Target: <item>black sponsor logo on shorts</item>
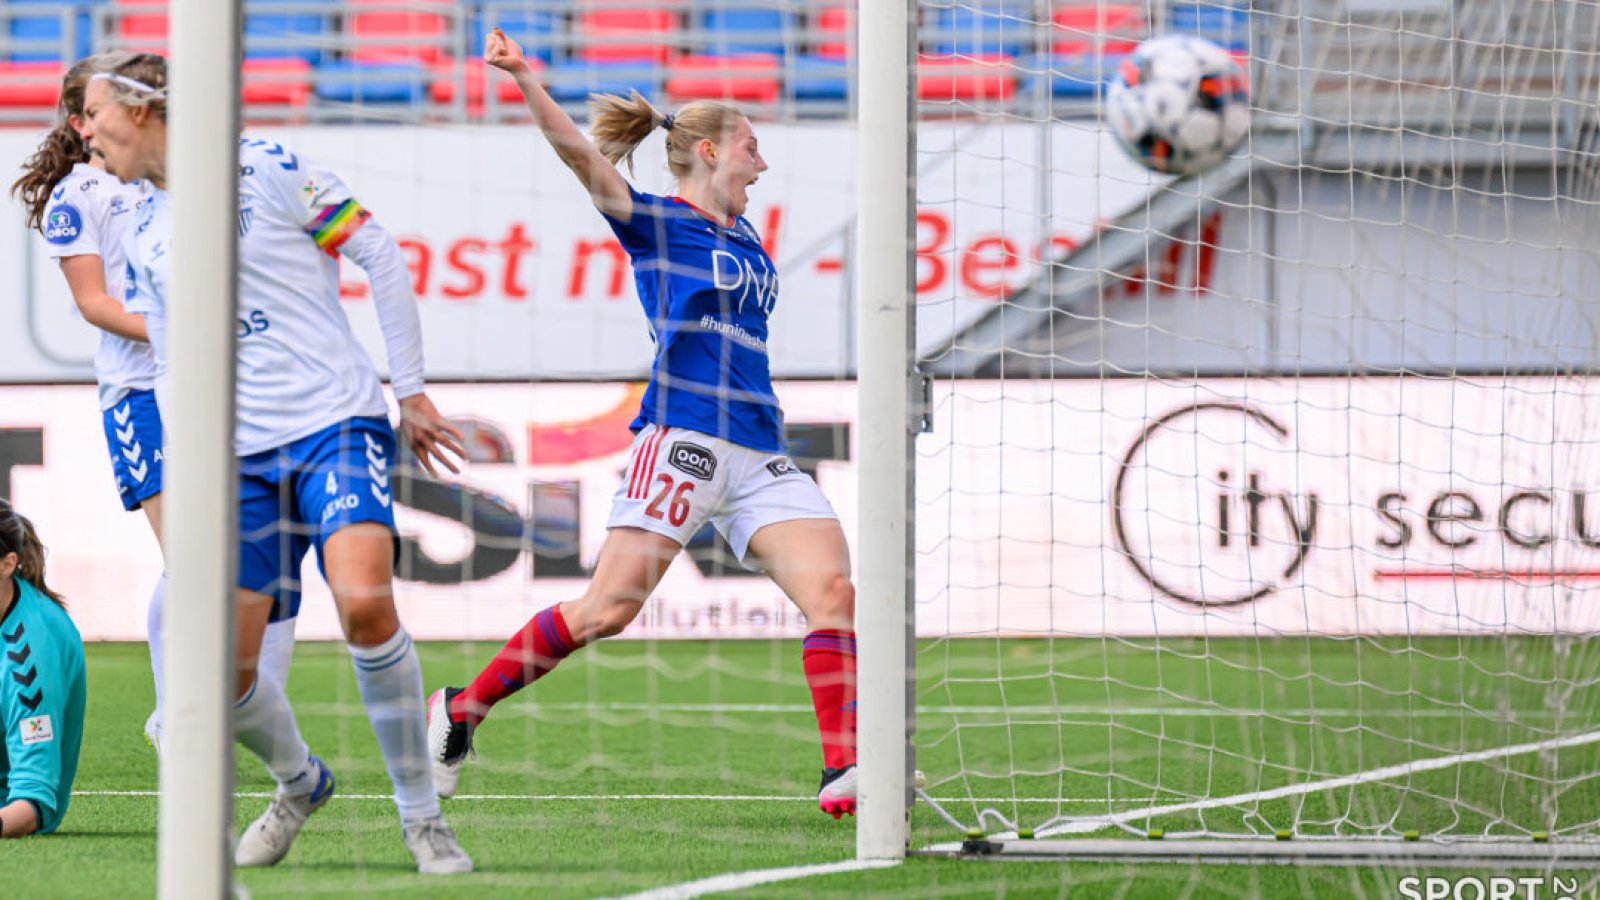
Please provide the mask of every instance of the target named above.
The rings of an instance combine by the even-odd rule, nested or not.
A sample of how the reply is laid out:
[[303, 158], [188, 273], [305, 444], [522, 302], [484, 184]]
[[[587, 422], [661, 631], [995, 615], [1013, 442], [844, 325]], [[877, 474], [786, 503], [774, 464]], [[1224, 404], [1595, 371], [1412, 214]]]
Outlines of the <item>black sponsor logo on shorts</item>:
[[669, 451], [669, 461], [672, 466], [696, 478], [707, 481], [713, 478], [717, 462], [715, 456], [708, 450], [698, 445], [684, 441], [674, 442]]
[[766, 467], [775, 478], [801, 474], [801, 470], [787, 457], [781, 457], [767, 462]]

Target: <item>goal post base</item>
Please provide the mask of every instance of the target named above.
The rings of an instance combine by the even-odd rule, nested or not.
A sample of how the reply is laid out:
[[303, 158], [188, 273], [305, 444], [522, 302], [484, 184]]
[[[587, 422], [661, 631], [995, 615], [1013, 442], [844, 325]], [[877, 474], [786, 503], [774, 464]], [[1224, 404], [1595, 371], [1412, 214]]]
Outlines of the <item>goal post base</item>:
[[1513, 868], [1571, 868], [1600, 869], [1600, 841], [1551, 842], [1424, 841], [1268, 840], [1133, 840], [1129, 839], [1007, 840], [971, 839], [961, 842], [938, 845], [914, 852], [919, 855], [965, 858], [1048, 859], [1078, 861], [1355, 866]]

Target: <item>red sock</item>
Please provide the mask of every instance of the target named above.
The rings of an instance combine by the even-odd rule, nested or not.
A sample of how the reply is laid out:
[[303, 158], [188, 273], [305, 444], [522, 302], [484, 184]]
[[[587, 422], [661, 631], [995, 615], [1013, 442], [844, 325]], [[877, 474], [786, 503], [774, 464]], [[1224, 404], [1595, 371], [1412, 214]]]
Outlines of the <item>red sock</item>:
[[856, 763], [856, 667], [855, 634], [853, 630], [819, 629], [808, 634], [803, 641], [803, 666], [812, 694], [821, 737], [825, 767], [833, 770]]
[[539, 612], [508, 640], [504, 646], [467, 687], [453, 698], [450, 708], [452, 717], [464, 718], [474, 728], [494, 705], [546, 674], [578, 647], [573, 640], [557, 604]]

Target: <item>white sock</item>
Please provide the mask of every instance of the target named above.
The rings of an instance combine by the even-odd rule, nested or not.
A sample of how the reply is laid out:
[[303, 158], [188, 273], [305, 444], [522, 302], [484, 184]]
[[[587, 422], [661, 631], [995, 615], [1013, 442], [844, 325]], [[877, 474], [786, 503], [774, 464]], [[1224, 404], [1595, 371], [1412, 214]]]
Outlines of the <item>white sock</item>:
[[394, 798], [403, 821], [410, 822], [439, 815], [440, 809], [430, 773], [426, 748], [425, 708], [420, 663], [410, 636], [402, 627], [387, 642], [371, 647], [349, 646], [362, 699], [382, 752], [394, 789]]
[[310, 793], [316, 786], [315, 769], [311, 766], [309, 749], [301, 735], [283, 690], [275, 681], [258, 677], [243, 699], [237, 702], [235, 709], [235, 738], [262, 761], [285, 792], [297, 795]]
[[155, 688], [155, 708], [152, 718], [159, 729], [162, 709], [163, 671], [161, 632], [162, 624], [162, 613], [167, 580], [166, 572], [163, 572], [157, 581], [151, 595], [147, 609], [147, 639]]
[[266, 626], [257, 665], [258, 677], [263, 677], [273, 680], [286, 692], [288, 678], [295, 647], [295, 629], [297, 619], [293, 618], [283, 621], [270, 623]]

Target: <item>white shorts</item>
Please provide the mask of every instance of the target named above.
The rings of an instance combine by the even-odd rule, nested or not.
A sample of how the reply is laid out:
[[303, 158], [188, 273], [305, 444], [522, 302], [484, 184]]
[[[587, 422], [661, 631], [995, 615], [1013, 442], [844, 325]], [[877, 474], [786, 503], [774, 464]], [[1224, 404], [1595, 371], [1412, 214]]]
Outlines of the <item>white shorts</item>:
[[630, 464], [614, 497], [607, 528], [633, 527], [659, 533], [685, 545], [708, 520], [726, 540], [740, 560], [744, 563], [751, 538], [763, 526], [798, 519], [838, 519], [835, 511], [814, 480], [784, 455], [754, 450], [697, 431], [649, 424], [634, 437]]

